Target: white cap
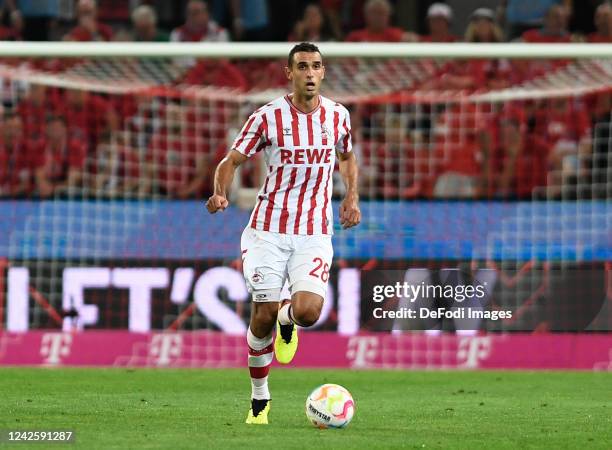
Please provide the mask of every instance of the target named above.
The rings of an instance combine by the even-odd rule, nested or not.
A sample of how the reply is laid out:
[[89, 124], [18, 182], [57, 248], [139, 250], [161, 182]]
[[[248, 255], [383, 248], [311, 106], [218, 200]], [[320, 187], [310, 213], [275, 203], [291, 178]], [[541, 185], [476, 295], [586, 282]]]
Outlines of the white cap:
[[476, 19], [483, 18], [488, 19], [492, 21], [495, 21], [495, 15], [492, 9], [488, 8], [478, 8], [472, 13], [470, 18], [471, 20]]
[[434, 3], [428, 8], [427, 15], [428, 18], [435, 17], [442, 17], [450, 22], [452, 19], [452, 11], [451, 7], [444, 3]]

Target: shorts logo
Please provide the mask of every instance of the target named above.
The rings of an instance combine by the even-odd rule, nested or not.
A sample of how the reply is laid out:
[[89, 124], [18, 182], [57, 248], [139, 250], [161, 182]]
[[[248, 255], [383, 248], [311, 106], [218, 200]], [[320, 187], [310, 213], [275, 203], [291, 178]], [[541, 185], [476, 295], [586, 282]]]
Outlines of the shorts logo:
[[251, 277], [251, 281], [254, 283], [258, 283], [262, 281], [263, 281], [263, 275], [257, 271], [255, 271], [255, 272]]
[[268, 298], [268, 294], [263, 294], [259, 293], [261, 294], [257, 294], [256, 293], [255, 298], [259, 300], [263, 300]]

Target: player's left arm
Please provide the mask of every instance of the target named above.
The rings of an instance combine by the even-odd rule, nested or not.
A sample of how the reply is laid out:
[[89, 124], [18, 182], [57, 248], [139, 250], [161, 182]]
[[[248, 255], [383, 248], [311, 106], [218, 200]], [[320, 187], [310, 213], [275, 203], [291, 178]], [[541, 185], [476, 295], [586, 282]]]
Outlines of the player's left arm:
[[359, 208], [358, 183], [358, 168], [356, 158], [352, 149], [351, 122], [350, 113], [343, 107], [344, 118], [341, 125], [342, 135], [336, 144], [336, 151], [339, 163], [339, 170], [346, 189], [345, 197], [341, 203], [340, 208], [340, 222], [344, 229], [355, 226], [361, 222], [361, 212]]
[[355, 226], [361, 222], [361, 212], [359, 207], [358, 184], [358, 167], [356, 158], [354, 153], [351, 151], [346, 153], [338, 152], [339, 167], [340, 173], [346, 189], [346, 194], [340, 205], [340, 222], [344, 229]]

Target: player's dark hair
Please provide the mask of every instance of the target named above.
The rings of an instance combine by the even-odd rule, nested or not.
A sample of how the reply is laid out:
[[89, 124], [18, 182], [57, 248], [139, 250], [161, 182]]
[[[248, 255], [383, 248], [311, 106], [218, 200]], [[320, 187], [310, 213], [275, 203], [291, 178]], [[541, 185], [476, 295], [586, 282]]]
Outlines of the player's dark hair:
[[288, 58], [288, 67], [292, 67], [293, 59], [294, 54], [298, 52], [317, 53], [321, 54], [320, 50], [316, 45], [308, 42], [303, 42], [294, 46], [289, 53]]

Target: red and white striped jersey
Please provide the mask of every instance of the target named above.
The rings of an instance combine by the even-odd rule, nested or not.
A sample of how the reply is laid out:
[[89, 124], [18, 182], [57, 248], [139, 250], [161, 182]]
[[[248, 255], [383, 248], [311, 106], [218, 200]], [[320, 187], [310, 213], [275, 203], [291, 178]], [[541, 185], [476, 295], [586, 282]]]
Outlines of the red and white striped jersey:
[[332, 175], [335, 163], [335, 151], [345, 153], [351, 151], [350, 117], [347, 108], [320, 95], [318, 107], [308, 114], [302, 112], [293, 105], [290, 96], [283, 96], [258, 109], [251, 115], [233, 143], [232, 148], [249, 157], [263, 150], [268, 170], [266, 180], [258, 195], [256, 204], [250, 219], [250, 225], [253, 229], [287, 234], [316, 235], [333, 233], [333, 214], [331, 205], [332, 187]]

